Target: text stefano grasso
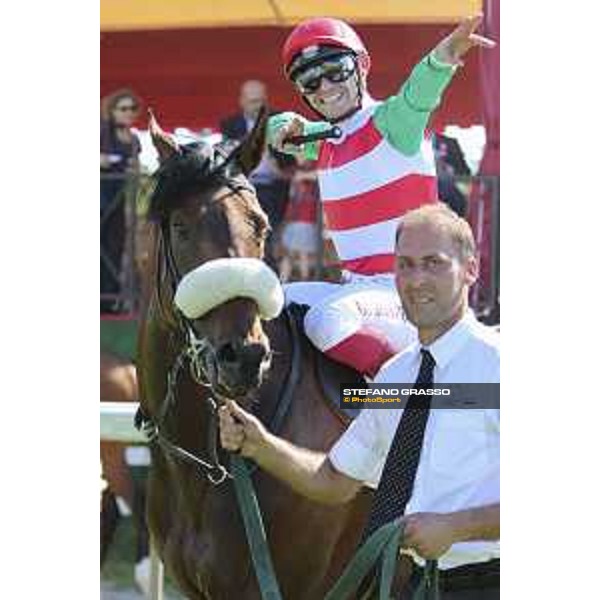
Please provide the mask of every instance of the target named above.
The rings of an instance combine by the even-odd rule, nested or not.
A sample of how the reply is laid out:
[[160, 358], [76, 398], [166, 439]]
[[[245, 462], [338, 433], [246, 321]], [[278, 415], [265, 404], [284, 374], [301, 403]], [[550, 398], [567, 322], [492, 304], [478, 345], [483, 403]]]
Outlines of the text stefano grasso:
[[451, 394], [451, 390], [447, 388], [405, 388], [401, 389], [393, 388], [371, 389], [349, 388], [343, 388], [343, 396], [369, 396], [416, 395], [433, 395], [438, 396]]

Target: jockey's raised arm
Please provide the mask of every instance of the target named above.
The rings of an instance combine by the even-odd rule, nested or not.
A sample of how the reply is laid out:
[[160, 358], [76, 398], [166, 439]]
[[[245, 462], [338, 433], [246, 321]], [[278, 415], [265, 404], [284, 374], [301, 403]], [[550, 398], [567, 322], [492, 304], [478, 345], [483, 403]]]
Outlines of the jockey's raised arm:
[[[482, 16], [474, 16], [464, 20], [418, 63], [395, 95], [383, 100], [373, 100], [366, 85], [372, 59], [360, 36], [346, 22], [330, 18], [315, 18], [300, 23], [289, 35], [282, 49], [283, 72], [318, 120], [312, 121], [292, 112], [280, 113], [269, 120], [266, 141], [279, 150], [316, 160], [323, 212], [343, 273], [343, 285], [314, 282], [299, 282], [286, 286], [286, 301], [309, 305], [304, 327], [311, 341], [331, 358], [372, 377], [384, 362], [415, 339], [415, 330], [405, 319], [394, 285], [394, 247], [397, 224], [407, 211], [438, 200], [433, 144], [423, 136], [431, 114], [440, 103], [445, 90], [469, 49], [475, 46], [490, 47], [495, 43], [475, 34]], [[338, 138], [307, 142], [299, 147], [286, 142], [291, 137], [318, 133], [331, 129], [334, 124], [342, 133]]]

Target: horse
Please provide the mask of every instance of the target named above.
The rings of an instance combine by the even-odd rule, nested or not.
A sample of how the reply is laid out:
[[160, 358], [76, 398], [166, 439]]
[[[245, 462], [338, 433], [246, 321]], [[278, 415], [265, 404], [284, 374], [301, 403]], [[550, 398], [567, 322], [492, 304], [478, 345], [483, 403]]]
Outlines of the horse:
[[[327, 402], [317, 376], [317, 350], [304, 337], [294, 346], [292, 320], [287, 309], [265, 321], [261, 280], [268, 286], [273, 282], [264, 272], [243, 294], [220, 297], [229, 275], [201, 284], [201, 296], [217, 296], [198, 318], [186, 318], [174, 304], [183, 279], [199, 268], [248, 260], [268, 269], [262, 261], [269, 223], [247, 178], [263, 156], [267, 116], [264, 110], [251, 133], [235, 150], [200, 142], [184, 147], [162, 130], [151, 114], [149, 128], [160, 159], [148, 213], [155, 239], [148, 297], [143, 303], [139, 330], [137, 363], [140, 398], [139, 422], [149, 434], [152, 459], [147, 488], [147, 520], [152, 541], [176, 586], [191, 600], [255, 600], [261, 597], [231, 479], [225, 475], [226, 452], [216, 446], [215, 399], [232, 398], [271, 426], [273, 415], [280, 415], [279, 435], [301, 446], [327, 452], [348, 425]], [[346, 505], [331, 507], [303, 498], [258, 468], [252, 475], [282, 596], [288, 600], [321, 600], [358, 546], [372, 496], [367, 490]], [[292, 389], [290, 375], [294, 360], [298, 360], [300, 377]], [[289, 397], [290, 405], [282, 414], [280, 397]]]

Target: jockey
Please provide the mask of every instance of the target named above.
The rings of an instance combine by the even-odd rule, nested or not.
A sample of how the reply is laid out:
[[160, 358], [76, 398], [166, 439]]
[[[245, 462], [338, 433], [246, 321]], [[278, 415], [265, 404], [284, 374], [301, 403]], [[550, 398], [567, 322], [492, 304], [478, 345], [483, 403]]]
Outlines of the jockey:
[[[481, 15], [465, 20], [417, 65], [397, 94], [383, 101], [374, 100], [367, 91], [366, 82], [371, 63], [369, 53], [355, 31], [345, 22], [331, 18], [315, 18], [300, 23], [287, 38], [282, 53], [284, 72], [310, 109], [320, 117], [320, 122], [309, 121], [297, 114], [288, 112], [271, 117], [268, 124], [268, 143], [279, 151], [317, 161], [318, 177], [325, 221], [342, 266], [342, 283], [298, 282], [286, 285], [286, 301], [310, 306], [305, 318], [305, 330], [312, 342], [329, 357], [372, 378], [386, 360], [416, 339], [416, 329], [405, 319], [394, 283], [394, 250], [396, 229], [402, 214], [423, 204], [437, 201], [437, 191], [434, 160], [431, 142], [423, 137], [427, 122], [466, 52], [475, 45], [490, 47], [495, 43], [474, 33], [481, 20]], [[292, 136], [312, 134], [331, 129], [333, 123], [341, 129], [341, 138], [306, 143], [299, 147], [285, 141]]]

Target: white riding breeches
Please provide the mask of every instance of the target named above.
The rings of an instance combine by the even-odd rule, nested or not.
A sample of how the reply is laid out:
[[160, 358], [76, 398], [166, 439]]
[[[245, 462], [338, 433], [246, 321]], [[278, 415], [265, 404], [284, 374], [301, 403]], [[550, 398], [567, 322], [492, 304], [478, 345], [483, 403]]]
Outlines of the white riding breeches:
[[349, 338], [363, 328], [373, 329], [383, 335], [397, 352], [405, 348], [418, 338], [416, 328], [406, 320], [395, 285], [393, 275], [372, 277], [356, 277], [347, 283], [307, 282], [295, 282], [284, 285], [286, 304], [295, 303], [309, 305], [309, 309], [304, 322], [306, 334], [315, 346], [325, 352]]

